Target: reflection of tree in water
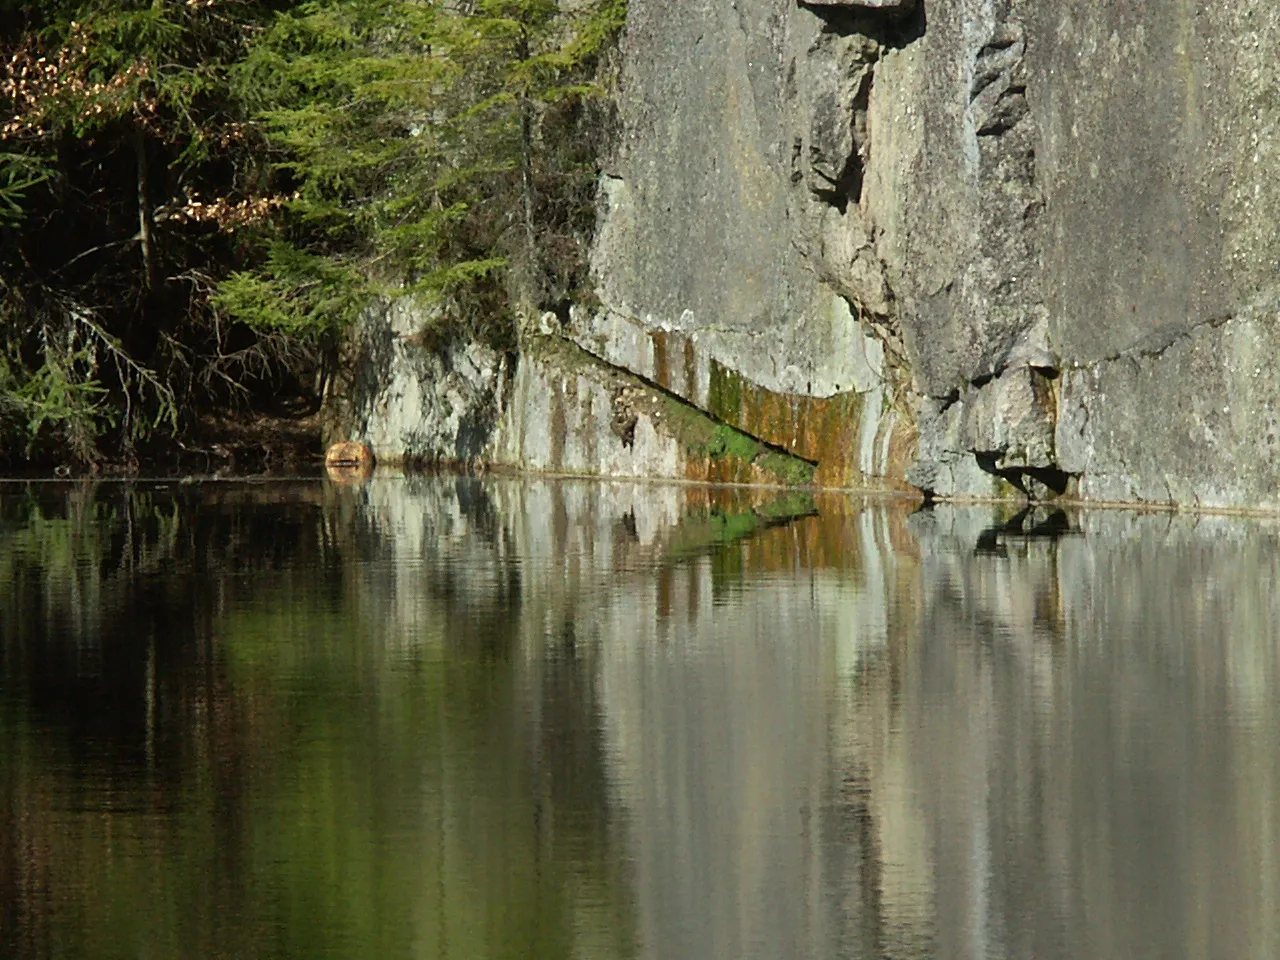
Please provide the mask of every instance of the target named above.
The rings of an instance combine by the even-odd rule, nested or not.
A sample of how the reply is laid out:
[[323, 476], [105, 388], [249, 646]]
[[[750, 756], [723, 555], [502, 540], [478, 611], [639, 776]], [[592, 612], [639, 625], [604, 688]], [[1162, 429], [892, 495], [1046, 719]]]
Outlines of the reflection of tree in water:
[[[414, 944], [421, 955], [481, 957], [532, 945], [558, 957], [588, 934], [598, 955], [624, 955], [630, 927], [611, 856], [590, 673], [571, 643], [550, 643], [532, 676], [517, 649], [523, 608], [518, 562], [494, 507], [478, 484], [462, 480], [448, 499], [470, 530], [450, 562], [396, 565], [397, 536], [387, 537], [357, 493], [319, 487], [47, 488], [0, 497], [0, 576], [13, 587], [0, 595], [0, 732], [13, 747], [0, 760], [0, 952], [15, 957], [54, 955], [56, 942], [75, 943], [90, 957], [140, 938], [164, 955], [393, 955]], [[375, 614], [397, 590], [434, 613], [436, 634], [451, 641], [428, 649], [388, 646]]]
[[[4, 900], [11, 910], [0, 937], [12, 956], [43, 955], [42, 939], [67, 934], [47, 912], [84, 884], [78, 876], [100, 877], [109, 872], [92, 850], [93, 820], [117, 823], [125, 834], [141, 818], [175, 816], [187, 800], [185, 782], [194, 764], [208, 777], [209, 796], [234, 799], [242, 786], [247, 713], [222, 668], [212, 625], [228, 600], [283, 568], [300, 553], [315, 552], [319, 499], [272, 487], [210, 491], [111, 484], [68, 486], [42, 484], [0, 494], [0, 580], [0, 721], [11, 728], [10, 749], [1, 761], [0, 830], [15, 850], [7, 857]], [[222, 876], [234, 870], [241, 804], [233, 800], [211, 805], [202, 836], [193, 838]]]
[[[210, 705], [206, 694], [215, 688], [209, 626], [220, 605], [301, 558], [316, 572], [333, 573], [313, 533], [321, 511], [319, 501], [298, 496], [298, 490], [252, 489], [221, 495], [200, 494], [183, 488], [142, 488], [108, 484], [67, 488], [40, 485], [0, 497], [5, 516], [0, 531], [0, 579], [7, 585], [0, 597], [0, 668], [7, 693], [22, 692], [22, 698], [53, 727], [65, 730], [67, 743], [85, 761], [95, 753], [116, 769], [170, 769], [179, 758], [179, 744], [167, 738]], [[162, 692], [166, 718], [156, 713]]]

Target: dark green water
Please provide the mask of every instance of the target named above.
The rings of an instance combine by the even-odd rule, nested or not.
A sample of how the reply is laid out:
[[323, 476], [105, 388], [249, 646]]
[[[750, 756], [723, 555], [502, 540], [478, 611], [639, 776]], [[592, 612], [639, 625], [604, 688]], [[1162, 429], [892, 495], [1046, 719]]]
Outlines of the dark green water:
[[1113, 513], [1016, 515], [982, 508], [914, 514], [901, 506], [689, 487], [440, 478], [378, 481], [353, 489], [322, 482], [122, 486], [0, 485], [0, 957], [9, 958], [975, 958], [1280, 957], [1280, 532], [1266, 523]]

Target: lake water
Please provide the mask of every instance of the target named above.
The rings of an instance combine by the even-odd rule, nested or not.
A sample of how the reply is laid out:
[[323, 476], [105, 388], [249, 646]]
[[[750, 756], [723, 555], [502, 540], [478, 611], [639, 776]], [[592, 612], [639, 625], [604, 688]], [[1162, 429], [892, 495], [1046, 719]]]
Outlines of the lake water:
[[327, 482], [0, 486], [0, 956], [7, 958], [689, 958], [1277, 958], [1280, 946], [1280, 527], [1262, 522], [1109, 512], [1071, 514], [971, 507], [920, 512], [893, 502], [646, 484], [420, 478], [342, 487]]

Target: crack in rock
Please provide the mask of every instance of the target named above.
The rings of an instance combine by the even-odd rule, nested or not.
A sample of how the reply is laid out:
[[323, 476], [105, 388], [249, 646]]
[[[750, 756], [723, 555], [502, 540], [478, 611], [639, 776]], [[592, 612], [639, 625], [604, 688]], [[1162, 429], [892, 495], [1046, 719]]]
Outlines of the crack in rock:
[[1070, 370], [1088, 370], [1119, 361], [1133, 361], [1162, 358], [1168, 351], [1183, 341], [1191, 339], [1203, 330], [1220, 328], [1237, 318], [1229, 315], [1202, 320], [1183, 330], [1175, 333], [1167, 340], [1156, 345], [1135, 346], [1090, 362], [1067, 365]]

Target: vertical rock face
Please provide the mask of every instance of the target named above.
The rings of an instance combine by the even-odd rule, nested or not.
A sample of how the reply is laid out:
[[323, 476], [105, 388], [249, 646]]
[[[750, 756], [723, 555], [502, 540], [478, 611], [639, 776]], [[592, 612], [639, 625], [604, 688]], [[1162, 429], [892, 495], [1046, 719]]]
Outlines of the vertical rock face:
[[349, 334], [340, 363], [339, 374], [325, 402], [325, 443], [355, 440], [369, 444], [378, 462], [389, 465], [436, 463], [474, 463], [484, 460], [511, 384], [514, 360], [480, 343], [434, 343], [430, 335], [433, 316], [405, 298], [370, 309]]
[[[939, 495], [992, 495], [1018, 487], [1038, 497], [1069, 489], [1091, 499], [1279, 507], [1275, 386], [1265, 358], [1276, 355], [1279, 182], [1275, 134], [1280, 115], [1280, 66], [1266, 54], [1280, 38], [1280, 9], [1259, 0], [1212, 6], [1177, 0], [1080, 6], [1040, 0], [957, 0], [948, 3], [890, 4], [740, 0], [734, 4], [632, 0], [621, 100], [625, 135], [607, 170], [606, 210], [596, 249], [597, 286], [606, 310], [576, 327], [583, 344], [649, 376], [659, 374], [645, 336], [682, 337], [699, 372], [704, 358], [761, 390], [813, 397], [882, 389], [886, 419], [909, 411], [918, 439], [903, 422], [875, 427], [912, 440], [897, 447], [912, 482]], [[873, 355], [880, 383], [849, 376], [849, 359]], [[860, 464], [862, 477], [891, 477], [898, 464], [890, 457]], [[672, 388], [702, 403], [701, 386], [674, 378]]]
[[[1178, 0], [1083, 5], [1041, 0], [631, 0], [617, 93], [621, 135], [602, 161], [599, 226], [592, 251], [596, 306], [578, 305], [555, 331], [595, 357], [757, 439], [816, 464], [815, 482], [840, 486], [918, 487], [943, 497], [1072, 493], [1087, 499], [1280, 508], [1275, 357], [1280, 349], [1280, 230], [1280, 7], [1264, 0], [1205, 5]], [[485, 387], [467, 395], [494, 406], [505, 393]]]
[[910, 3], [798, 6], [791, 0], [748, 0], [736, 4], [631, 0], [618, 105], [624, 131], [604, 170], [603, 215], [592, 261], [601, 310], [575, 312], [568, 333], [587, 350], [634, 371], [748, 432], [817, 460], [819, 481], [839, 485], [902, 486], [913, 440], [912, 419], [898, 384], [902, 353], [894, 322], [893, 296], [861, 206], [866, 164], [873, 149], [868, 104], [878, 63], [885, 53], [914, 42], [922, 22]]
[[[342, 369], [327, 406], [326, 438], [339, 462], [343, 451], [356, 449], [385, 465], [407, 467], [440, 464], [620, 478], [654, 478], [784, 486], [811, 485], [815, 480], [815, 461], [759, 440], [621, 368], [610, 366], [557, 334], [529, 332], [519, 356], [506, 356], [476, 342], [436, 341], [430, 336], [432, 316], [405, 298], [369, 311], [348, 337]], [[557, 322], [549, 313], [543, 325]], [[833, 428], [845, 429], [842, 419]]]
[[[1224, 506], [1277, 506], [1271, 418], [1275, 388], [1259, 360], [1274, 347], [1276, 284], [1265, 265], [1276, 263], [1275, 232], [1258, 230], [1280, 199], [1280, 185], [1268, 143], [1277, 120], [1276, 69], [1255, 52], [1280, 35], [1280, 10], [1247, 0], [1226, 9], [1174, 0], [1083, 8], [1026, 0], [1019, 3], [964, 3], [930, 7], [929, 28], [916, 52], [924, 69], [878, 74], [897, 100], [923, 113], [923, 134], [892, 159], [872, 198], [892, 209], [902, 228], [882, 246], [900, 299], [915, 388], [926, 397], [921, 420], [956, 418], [949, 405], [964, 406], [966, 421], [1022, 367], [1050, 378], [1033, 423], [1055, 427], [1047, 458], [1021, 463], [1074, 475], [1086, 499], [1152, 500]], [[948, 492], [969, 492], [978, 478], [947, 469], [947, 459], [1007, 457], [1021, 446], [1016, 437], [989, 450], [986, 412], [940, 445], [923, 447], [913, 478]], [[997, 406], [997, 416], [1012, 426], [1028, 411]]]
[[[1035, 170], [1035, 127], [1027, 96], [1027, 29], [1010, 11], [963, 3], [936, 14], [930, 5], [799, 4], [786, 0], [744, 0], [734, 5], [632, 0], [620, 101], [624, 135], [606, 170], [605, 214], [596, 245], [595, 274], [605, 309], [573, 326], [584, 347], [640, 372], [735, 423], [735, 410], [716, 410], [702, 369], [725, 370], [755, 391], [818, 399], [854, 393], [875, 411], [849, 448], [886, 435], [881, 457], [850, 456], [841, 480], [855, 484], [893, 483], [916, 460], [910, 480], [941, 493], [997, 494], [1004, 480], [982, 465], [999, 460], [1004, 471], [1046, 468], [1053, 457], [1053, 420], [1049, 409], [1014, 410], [1016, 425], [982, 424], [978, 411], [1010, 410], [1015, 394], [1039, 403], [1052, 391], [1023, 389], [1031, 363], [1051, 366], [1039, 270], [1043, 201]], [[680, 341], [690, 374], [665, 377], [656, 338]], [[1003, 375], [1012, 362], [1024, 371], [1000, 387], [1001, 399], [977, 403], [971, 384]], [[1009, 441], [1008, 449], [981, 448], [982, 461], [971, 452], [994, 437]], [[742, 422], [744, 428], [767, 434], [778, 424]]]

